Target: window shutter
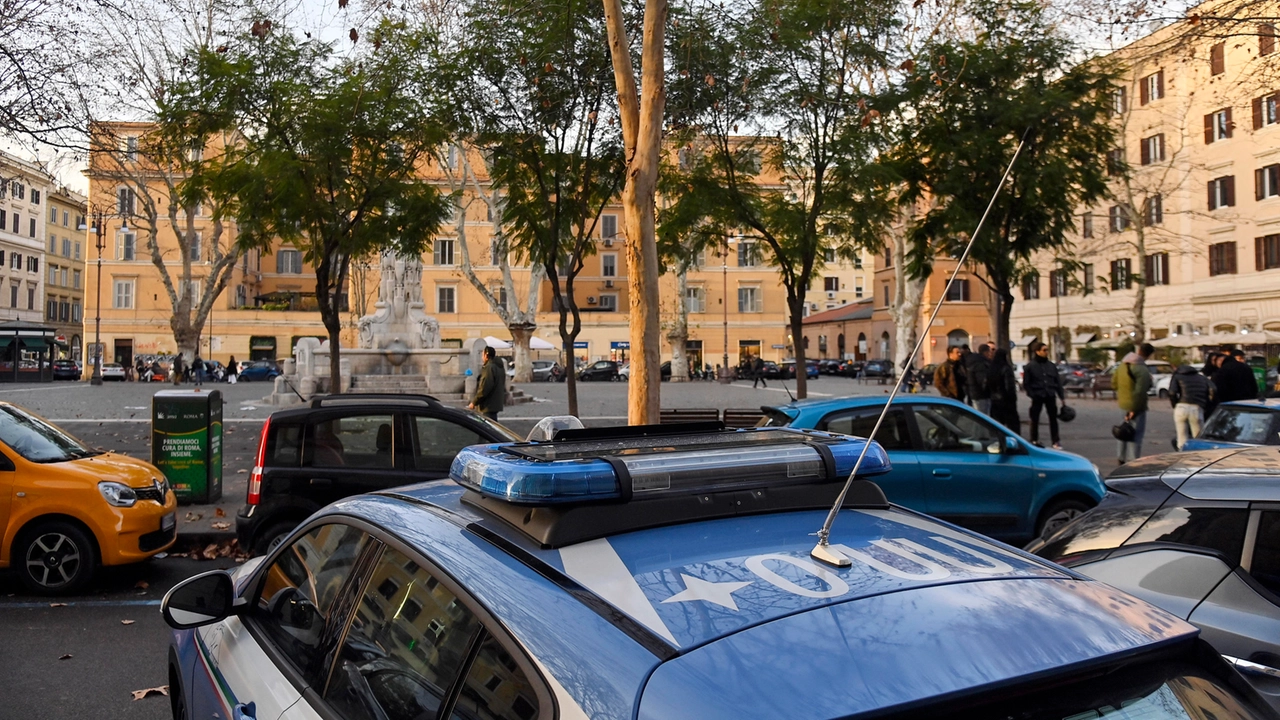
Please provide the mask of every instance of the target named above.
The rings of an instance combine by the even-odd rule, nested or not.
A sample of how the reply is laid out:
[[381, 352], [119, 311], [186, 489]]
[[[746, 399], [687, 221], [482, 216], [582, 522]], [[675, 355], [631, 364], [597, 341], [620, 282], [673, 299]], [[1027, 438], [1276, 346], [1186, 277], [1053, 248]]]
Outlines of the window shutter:
[[1157, 161], [1164, 161], [1166, 156], [1165, 149], [1165, 137], [1163, 133], [1157, 134], [1158, 156]]
[[1165, 96], [1164, 86], [1164, 79], [1163, 70], [1159, 70], [1156, 74], [1156, 85], [1157, 83], [1156, 100]]
[[1232, 242], [1226, 244], [1226, 250], [1228, 271], [1231, 275], [1237, 273], [1237, 252], [1236, 243]]
[[1144, 138], [1141, 142], [1140, 147], [1140, 163], [1143, 165], [1147, 165], [1151, 163], [1150, 152], [1150, 144], [1149, 139]]
[[1235, 205], [1234, 184], [1234, 176], [1227, 176], [1221, 179], [1224, 184], [1225, 206], [1231, 207]]
[[1211, 46], [1210, 52], [1211, 68], [1211, 74], [1215, 75], [1223, 73], [1225, 68], [1224, 48], [1225, 44], [1221, 42]]
[[1163, 253], [1159, 256], [1162, 270], [1161, 277], [1162, 284], [1168, 285], [1170, 283], [1169, 266], [1169, 257], [1168, 253]]
[[1149, 95], [1148, 78], [1143, 78], [1139, 81], [1140, 97], [1140, 105], [1145, 105], [1149, 103], [1150, 99]]
[[1226, 127], [1225, 138], [1231, 138], [1233, 133], [1234, 127], [1233, 116], [1231, 107], [1225, 108]]
[[1207, 206], [1208, 210], [1216, 209], [1214, 204], [1215, 200], [1215, 181], [1210, 180], [1207, 184]]
[[1255, 169], [1255, 200], [1262, 200], [1264, 196], [1264, 169]]
[[1262, 97], [1257, 97], [1252, 100], [1252, 107], [1253, 129], [1255, 130], [1259, 129], [1263, 126], [1262, 107]]
[[1261, 271], [1265, 269], [1264, 250], [1264, 238], [1258, 236], [1255, 240], [1255, 271]]
[[1205, 144], [1210, 144], [1214, 141], [1213, 124], [1213, 114], [1212, 113], [1204, 115], [1204, 140]]
[[1260, 24], [1258, 29], [1259, 33], [1259, 51], [1260, 55], [1268, 55], [1275, 51], [1275, 37], [1276, 33], [1275, 26], [1271, 24]]
[[1143, 284], [1146, 286], [1152, 286], [1154, 283], [1154, 265], [1155, 257], [1151, 255], [1145, 255], [1143, 258]]

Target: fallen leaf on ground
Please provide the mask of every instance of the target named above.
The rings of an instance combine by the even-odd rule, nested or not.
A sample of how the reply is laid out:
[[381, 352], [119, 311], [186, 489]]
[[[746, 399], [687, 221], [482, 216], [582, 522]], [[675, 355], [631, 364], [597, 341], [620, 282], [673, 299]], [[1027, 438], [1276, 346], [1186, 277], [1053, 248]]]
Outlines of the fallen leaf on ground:
[[135, 624], [136, 621], [132, 620], [124, 619], [126, 620], [121, 620], [121, 624], [126, 626], [130, 625]]
[[203, 517], [203, 513], [198, 513], [188, 512], [185, 517], [185, 521], [191, 522], [198, 521]]
[[48, 604], [51, 608], [64, 607], [68, 606], [66, 605], [68, 604], [62, 602], [56, 602]]
[[72, 659], [74, 655], [70, 654], [64, 654], [57, 659], [62, 660]]
[[166, 696], [169, 694], [167, 685], [161, 686], [132, 691], [133, 699], [134, 701], [155, 695]]
[[139, 580], [135, 585], [135, 589], [139, 589], [144, 590], [149, 588], [149, 583], [144, 580]]
[[237, 474], [247, 474], [247, 470], [245, 469], [239, 469], [238, 471], [237, 469]]
[[222, 508], [218, 507], [215, 510], [215, 517], [225, 517], [226, 515], [225, 511]]
[[211, 525], [212, 528], [216, 530], [225, 530], [230, 528], [232, 525], [228, 522], [213, 522]]

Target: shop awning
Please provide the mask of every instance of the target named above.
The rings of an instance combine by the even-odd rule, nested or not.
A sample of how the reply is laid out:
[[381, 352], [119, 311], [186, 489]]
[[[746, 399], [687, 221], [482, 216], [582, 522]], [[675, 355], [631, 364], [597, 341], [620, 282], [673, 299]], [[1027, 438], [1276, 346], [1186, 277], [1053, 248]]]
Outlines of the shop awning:
[[1039, 339], [1037, 335], [1024, 335], [1017, 343], [1018, 346], [1026, 347]]
[[10, 346], [14, 342], [15, 338], [12, 336], [0, 336], [0, 348], [6, 348]]
[[43, 338], [19, 338], [24, 348], [28, 350], [42, 350], [49, 347], [49, 343]]
[[1080, 333], [1073, 336], [1072, 341], [1072, 345], [1083, 345], [1093, 341], [1097, 337], [1095, 333]]

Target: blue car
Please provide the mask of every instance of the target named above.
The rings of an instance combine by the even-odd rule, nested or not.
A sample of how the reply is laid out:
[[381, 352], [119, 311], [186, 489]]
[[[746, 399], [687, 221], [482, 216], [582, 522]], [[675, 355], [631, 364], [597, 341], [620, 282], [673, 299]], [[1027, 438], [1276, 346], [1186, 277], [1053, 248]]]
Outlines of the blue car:
[[276, 363], [272, 361], [256, 361], [251, 364], [240, 371], [238, 375], [238, 381], [264, 381], [273, 379], [281, 373]]
[[[889, 452], [894, 471], [877, 480], [891, 501], [999, 539], [1020, 544], [1053, 531], [1095, 506], [1106, 492], [1096, 466], [1080, 456], [1035, 446], [965, 404], [941, 397], [915, 396], [896, 401], [875, 439]], [[763, 408], [767, 425], [814, 429], [865, 437], [869, 436], [886, 401], [881, 397], [868, 396], [798, 401], [782, 406]]]
[[1268, 399], [1221, 403], [1205, 421], [1200, 432], [1195, 438], [1189, 439], [1183, 447], [1184, 451], [1237, 448], [1261, 445], [1280, 445], [1280, 399]]
[[[829, 549], [850, 561], [844, 568], [812, 560], [813, 533], [823, 522], [864, 442], [823, 433], [768, 430], [673, 435], [657, 425], [619, 437], [584, 432], [576, 439], [469, 447], [454, 460], [453, 478], [345, 499], [314, 515], [267, 557], [187, 579], [166, 594], [161, 611], [174, 630], [168, 656], [173, 717], [271, 720], [443, 718], [466, 720], [637, 720], [888, 717], [1249, 719], [1274, 717], [1251, 688], [1180, 619], [1108, 586], [887, 502], [873, 481], [855, 480], [833, 527]], [[883, 450], [868, 448], [869, 472], [889, 469]]]

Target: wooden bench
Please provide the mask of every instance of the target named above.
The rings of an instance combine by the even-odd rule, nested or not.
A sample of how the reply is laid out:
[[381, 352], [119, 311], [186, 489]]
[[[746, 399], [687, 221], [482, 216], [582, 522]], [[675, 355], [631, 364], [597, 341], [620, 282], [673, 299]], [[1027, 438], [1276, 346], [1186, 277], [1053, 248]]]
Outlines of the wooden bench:
[[700, 422], [717, 422], [721, 419], [718, 409], [708, 408], [703, 409], [697, 408], [679, 408], [677, 409], [660, 409], [660, 424], [666, 424]]
[[1112, 382], [1111, 375], [1099, 372], [1092, 380], [1091, 390], [1093, 399], [1098, 399], [1101, 393], [1110, 393], [1114, 399], [1116, 395]]
[[723, 414], [723, 420], [726, 427], [734, 429], [756, 427], [765, 416], [763, 412], [759, 409], [741, 408], [736, 409], [730, 408], [726, 408]]

